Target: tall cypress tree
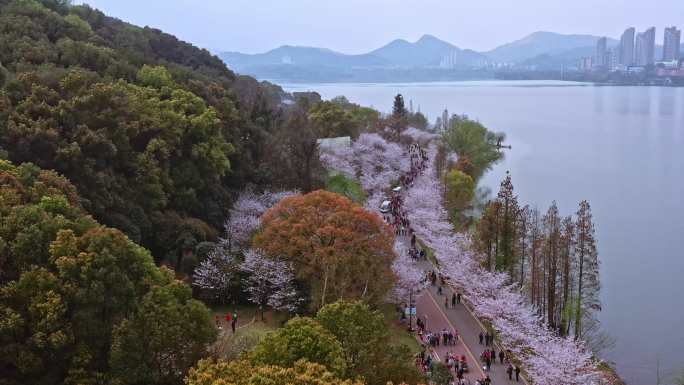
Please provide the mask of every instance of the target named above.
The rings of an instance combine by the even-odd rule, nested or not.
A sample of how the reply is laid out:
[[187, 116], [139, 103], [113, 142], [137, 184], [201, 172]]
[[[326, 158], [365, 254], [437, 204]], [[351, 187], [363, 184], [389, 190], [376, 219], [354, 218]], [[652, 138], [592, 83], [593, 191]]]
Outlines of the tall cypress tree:
[[575, 339], [581, 338], [582, 334], [582, 319], [586, 312], [595, 310], [600, 312], [601, 308], [598, 296], [600, 288], [598, 255], [594, 228], [591, 210], [589, 203], [585, 200], [580, 203], [577, 213], [576, 234], [576, 241], [575, 252], [578, 260], [577, 295], [577, 299], [575, 319]]

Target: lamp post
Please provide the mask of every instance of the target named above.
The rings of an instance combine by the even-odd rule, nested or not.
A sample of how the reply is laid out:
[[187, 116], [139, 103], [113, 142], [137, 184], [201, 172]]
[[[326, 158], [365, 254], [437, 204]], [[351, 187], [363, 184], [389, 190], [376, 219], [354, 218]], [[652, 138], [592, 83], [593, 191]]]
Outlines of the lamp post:
[[409, 332], [413, 331], [412, 325], [413, 307], [412, 291], [413, 292], [412, 286], [409, 291], [409, 302], [408, 306], [409, 310]]

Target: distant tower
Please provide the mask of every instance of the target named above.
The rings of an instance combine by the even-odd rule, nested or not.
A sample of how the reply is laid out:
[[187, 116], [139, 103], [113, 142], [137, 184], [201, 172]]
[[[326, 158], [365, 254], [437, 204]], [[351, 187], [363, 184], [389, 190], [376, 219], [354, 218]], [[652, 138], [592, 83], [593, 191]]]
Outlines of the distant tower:
[[651, 27], [644, 32], [637, 34], [635, 45], [635, 61], [638, 66], [645, 66], [650, 65], [654, 63], [655, 47], [655, 27]]
[[409, 110], [410, 114], [413, 114], [414, 112], [413, 107], [413, 103], [411, 98], [409, 101]]
[[442, 117], [443, 130], [447, 130], [449, 126], [449, 114], [447, 109], [446, 106], [443, 112]]
[[664, 35], [663, 54], [663, 61], [671, 61], [678, 60], [680, 56], [681, 31], [674, 26], [665, 29]]
[[594, 66], [601, 68], [608, 68], [607, 45], [607, 37], [603, 37], [597, 40], [596, 52], [594, 60]]
[[630, 27], [622, 34], [620, 44], [619, 60], [619, 64], [626, 66], [632, 66], [634, 63], [634, 47], [635, 29], [634, 27]]

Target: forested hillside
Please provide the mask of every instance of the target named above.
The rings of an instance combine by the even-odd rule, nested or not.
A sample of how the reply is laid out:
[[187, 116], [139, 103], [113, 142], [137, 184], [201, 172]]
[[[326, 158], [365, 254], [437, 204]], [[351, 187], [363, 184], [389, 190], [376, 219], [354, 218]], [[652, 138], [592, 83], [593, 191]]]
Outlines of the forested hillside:
[[215, 56], [156, 29], [138, 27], [107, 16], [85, 5], [73, 6], [65, 0], [0, 0], [0, 156], [17, 164], [31, 162], [44, 169], [52, 169], [64, 175], [76, 186], [83, 208], [104, 224], [121, 229], [133, 240], [150, 249], [158, 262], [164, 260], [178, 270], [190, 271], [206, 241], [212, 241], [220, 230], [235, 191], [246, 184], [271, 185], [309, 189], [316, 183], [301, 186], [301, 157], [289, 155], [300, 153], [289, 139], [316, 138], [300, 134], [307, 127], [287, 123], [294, 117], [301, 117], [296, 109], [313, 107], [314, 102], [296, 106], [279, 87], [234, 74]]

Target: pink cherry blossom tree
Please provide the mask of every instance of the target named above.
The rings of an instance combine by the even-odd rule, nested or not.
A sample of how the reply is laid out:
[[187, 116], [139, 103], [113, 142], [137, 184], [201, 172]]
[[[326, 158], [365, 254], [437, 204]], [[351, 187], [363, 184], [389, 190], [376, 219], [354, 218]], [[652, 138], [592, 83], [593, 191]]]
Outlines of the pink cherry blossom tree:
[[294, 272], [291, 265], [283, 261], [269, 257], [259, 250], [250, 249], [245, 252], [245, 259], [240, 268], [247, 275], [243, 280], [244, 287], [248, 295], [248, 300], [261, 308], [262, 321], [264, 317], [264, 308], [269, 307], [275, 310], [285, 310], [290, 312], [294, 312], [302, 302], [303, 300], [295, 288], [294, 283]]
[[[417, 236], [434, 252], [439, 261], [442, 274], [448, 277], [451, 283], [461, 289], [478, 317], [490, 320], [505, 348], [511, 350], [520, 359], [531, 381], [538, 385], [565, 384], [573, 385], [598, 383], [599, 373], [591, 353], [582, 343], [566, 338], [560, 337], [544, 325], [516, 286], [508, 285], [510, 280], [506, 273], [490, 272], [482, 268], [482, 257], [473, 253], [472, 241], [468, 235], [455, 233], [442, 204], [441, 187], [432, 162], [428, 168], [405, 193], [405, 207]], [[434, 159], [437, 150], [433, 143], [428, 150], [430, 159]]]
[[225, 303], [230, 296], [231, 287], [234, 282], [234, 276], [238, 265], [232, 254], [222, 252], [222, 250], [214, 250], [194, 269], [193, 280], [193, 285], [201, 289], [208, 294], [215, 300]]
[[[255, 230], [260, 226], [260, 218], [268, 209], [285, 197], [297, 194], [297, 191], [284, 191], [278, 192], [266, 191], [262, 193], [255, 193], [250, 187], [240, 193], [229, 213], [229, 218], [225, 223], [225, 234], [219, 241], [213, 251], [195, 269], [193, 275], [193, 285], [201, 289], [213, 298], [222, 302], [226, 301], [235, 282], [235, 275], [239, 268], [239, 263], [235, 256], [249, 248], [250, 239]], [[286, 307], [285, 301], [281, 307]]]
[[343, 173], [350, 177], [358, 179], [369, 197], [365, 206], [370, 210], [376, 210], [392, 183], [398, 181], [400, 177], [410, 169], [410, 163], [402, 146], [396, 143], [387, 141], [380, 135], [373, 133], [363, 133], [350, 147], [333, 148], [321, 150], [321, 160], [326, 167]]
[[229, 213], [229, 217], [224, 226], [225, 230], [225, 235], [219, 241], [220, 246], [230, 253], [234, 253], [247, 248], [252, 235], [256, 229], [260, 226], [260, 219], [263, 214], [282, 199], [286, 197], [298, 194], [298, 191], [285, 191], [273, 192], [268, 190], [261, 193], [254, 192], [253, 189], [248, 187], [240, 193]]
[[390, 301], [394, 303], [409, 303], [409, 296], [414, 296], [426, 287], [428, 283], [427, 279], [426, 272], [421, 269], [416, 261], [410, 257], [408, 248], [405, 240], [401, 238], [396, 238], [394, 245], [394, 249], [397, 256], [392, 265], [392, 269], [396, 277], [395, 285], [390, 295]]

